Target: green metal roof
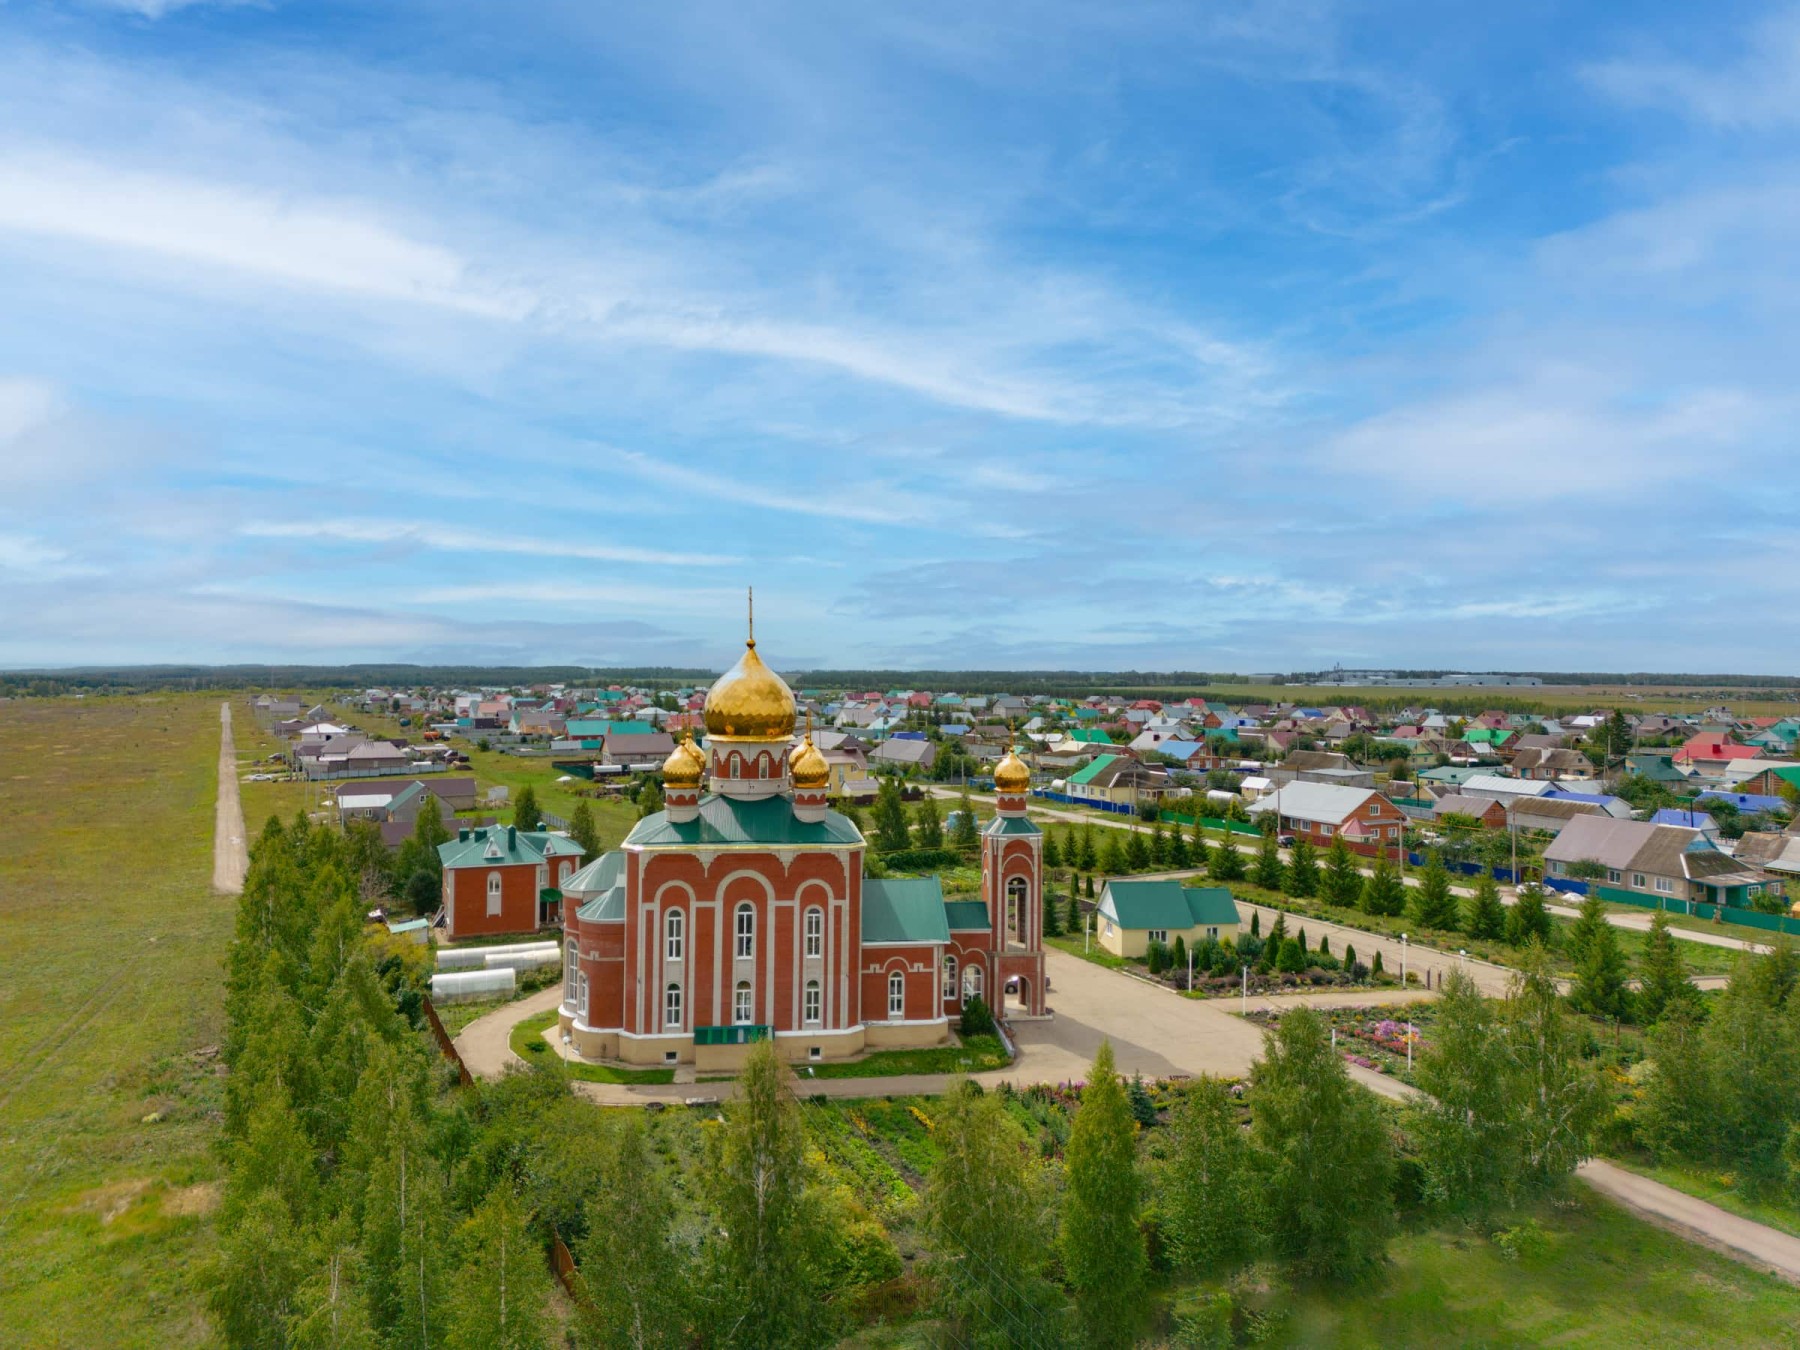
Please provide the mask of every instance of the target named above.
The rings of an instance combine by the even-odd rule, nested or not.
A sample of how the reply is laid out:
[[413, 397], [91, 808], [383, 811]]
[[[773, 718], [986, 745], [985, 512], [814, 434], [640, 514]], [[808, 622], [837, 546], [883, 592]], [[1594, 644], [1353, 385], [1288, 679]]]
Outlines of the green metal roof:
[[1114, 881], [1107, 882], [1101, 905], [1124, 929], [1184, 930], [1192, 927], [1236, 925], [1240, 916], [1230, 892], [1222, 887], [1189, 888], [1174, 880]]
[[949, 930], [940, 882], [936, 877], [913, 878], [864, 879], [862, 902], [862, 940], [864, 944], [948, 942]]
[[1068, 779], [1071, 784], [1088, 784], [1099, 773], [1114, 762], [1119, 757], [1114, 755], [1101, 755]]
[[1038, 836], [1042, 832], [1035, 823], [1024, 817], [996, 816], [983, 830], [983, 834], [992, 837], [1017, 836]]
[[640, 721], [621, 721], [594, 719], [568, 719], [565, 724], [565, 733], [567, 737], [589, 739], [602, 738], [610, 734], [636, 734], [657, 729], [653, 724]]
[[633, 829], [624, 844], [657, 847], [747, 844], [845, 846], [860, 845], [864, 842], [856, 826], [840, 813], [828, 811], [820, 822], [802, 822], [795, 814], [791, 800], [784, 796], [747, 800], [712, 795], [701, 802], [695, 820], [671, 822], [665, 810], [642, 819]]
[[540, 832], [523, 832], [503, 825], [470, 829], [467, 838], [460, 836], [438, 845], [440, 860], [445, 868], [538, 864], [549, 856], [564, 856], [581, 853], [580, 847], [566, 837]]
[[989, 931], [991, 926], [986, 904], [980, 900], [944, 901], [948, 929], [962, 931]]
[[1107, 732], [1098, 728], [1078, 728], [1073, 729], [1068, 733], [1069, 737], [1077, 742], [1108, 745], [1112, 744], [1111, 738]]

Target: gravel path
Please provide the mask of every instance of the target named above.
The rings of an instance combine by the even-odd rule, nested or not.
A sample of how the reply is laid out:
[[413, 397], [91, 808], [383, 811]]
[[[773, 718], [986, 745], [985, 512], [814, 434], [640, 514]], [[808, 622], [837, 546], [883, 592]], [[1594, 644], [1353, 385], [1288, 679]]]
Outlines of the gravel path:
[[218, 786], [215, 819], [215, 859], [212, 885], [215, 891], [231, 894], [241, 893], [248, 865], [246, 832], [241, 805], [230, 701], [220, 704], [221, 743], [218, 767]]

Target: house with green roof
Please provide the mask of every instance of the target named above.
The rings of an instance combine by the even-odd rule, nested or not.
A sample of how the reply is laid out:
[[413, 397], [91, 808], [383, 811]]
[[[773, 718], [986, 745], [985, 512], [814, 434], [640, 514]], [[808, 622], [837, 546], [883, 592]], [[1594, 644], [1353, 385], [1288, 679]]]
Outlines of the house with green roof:
[[1095, 935], [1103, 949], [1119, 957], [1143, 957], [1153, 941], [1169, 945], [1179, 936], [1189, 946], [1207, 939], [1235, 939], [1241, 928], [1241, 916], [1229, 890], [1222, 887], [1188, 887], [1175, 880], [1114, 880], [1107, 881], [1098, 904]]
[[520, 830], [512, 826], [460, 828], [457, 837], [437, 846], [443, 873], [444, 929], [451, 938], [532, 932], [561, 921], [561, 885], [576, 869], [584, 853], [567, 835]]

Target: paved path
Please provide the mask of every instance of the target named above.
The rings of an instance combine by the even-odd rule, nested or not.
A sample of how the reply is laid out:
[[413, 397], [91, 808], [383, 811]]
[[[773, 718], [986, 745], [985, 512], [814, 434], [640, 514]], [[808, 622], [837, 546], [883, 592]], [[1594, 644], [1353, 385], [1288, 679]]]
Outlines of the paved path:
[[212, 886], [217, 892], [241, 894], [248, 865], [246, 832], [240, 800], [238, 774], [231, 716], [230, 700], [220, 704], [221, 744], [218, 766], [218, 785], [215, 818], [215, 854]]
[[1757, 1265], [1786, 1280], [1800, 1285], [1800, 1239], [1734, 1214], [1601, 1159], [1591, 1159], [1579, 1166], [1577, 1173], [1584, 1182], [1621, 1205], [1682, 1236], [1720, 1250], [1748, 1264]]
[[489, 1078], [498, 1077], [508, 1065], [524, 1062], [510, 1049], [509, 1039], [512, 1029], [518, 1022], [558, 1007], [563, 985], [559, 982], [524, 998], [509, 1003], [469, 1023], [454, 1039], [455, 1048], [472, 1074]]

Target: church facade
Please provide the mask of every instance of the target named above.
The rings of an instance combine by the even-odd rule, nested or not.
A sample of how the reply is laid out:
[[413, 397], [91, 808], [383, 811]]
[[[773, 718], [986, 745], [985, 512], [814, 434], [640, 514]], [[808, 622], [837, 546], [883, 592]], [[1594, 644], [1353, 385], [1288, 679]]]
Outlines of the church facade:
[[998, 815], [982, 834], [980, 899], [945, 901], [937, 878], [869, 879], [863, 872], [866, 843], [855, 823], [828, 806], [829, 767], [808, 733], [796, 744], [796, 703], [784, 681], [764, 664], [751, 637], [739, 662], [713, 685], [704, 704], [705, 748], [685, 738], [663, 765], [665, 809], [640, 821], [623, 843], [562, 882], [566, 964], [559, 1026], [580, 1055], [634, 1063], [735, 1067], [752, 1041], [771, 1037], [784, 1057], [798, 1061], [843, 1059], [872, 1049], [943, 1044], [965, 1000], [979, 994], [999, 1013], [1044, 1015], [1041, 837], [1025, 813], [1029, 770], [1011, 753], [996, 768]]

